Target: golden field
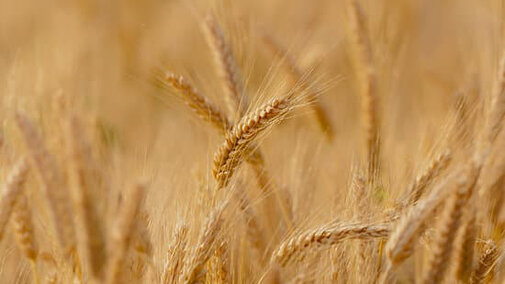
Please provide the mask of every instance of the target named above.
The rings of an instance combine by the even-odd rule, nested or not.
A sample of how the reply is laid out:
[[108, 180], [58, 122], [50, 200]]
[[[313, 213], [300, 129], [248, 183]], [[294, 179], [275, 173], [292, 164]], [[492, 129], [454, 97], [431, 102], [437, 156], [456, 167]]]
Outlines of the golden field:
[[177, 1], [18, 0], [0, 2], [0, 194], [0, 283], [505, 283], [505, 205], [505, 3], [501, 1], [339, 0]]

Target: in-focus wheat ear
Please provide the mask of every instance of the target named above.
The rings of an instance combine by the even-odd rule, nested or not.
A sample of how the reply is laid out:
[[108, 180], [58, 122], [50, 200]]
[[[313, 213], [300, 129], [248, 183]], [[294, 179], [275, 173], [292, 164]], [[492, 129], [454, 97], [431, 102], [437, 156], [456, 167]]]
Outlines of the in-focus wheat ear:
[[213, 173], [219, 189], [227, 185], [235, 170], [240, 164], [244, 158], [248, 153], [249, 146], [254, 142], [257, 137], [272, 125], [281, 121], [292, 109], [298, 105], [293, 99], [291, 94], [285, 98], [277, 99], [272, 99], [241, 119], [241, 121], [234, 126], [232, 130], [227, 133], [225, 142], [219, 147], [214, 156], [214, 164]]
[[480, 255], [479, 260], [471, 275], [471, 279], [470, 283], [475, 284], [482, 283], [486, 283], [486, 279], [491, 275], [499, 256], [499, 252], [496, 244], [492, 240], [488, 240], [485, 244], [482, 252]]
[[7, 224], [14, 208], [17, 200], [20, 194], [22, 194], [23, 189], [23, 185], [26, 180], [27, 175], [28, 171], [28, 166], [25, 158], [21, 158], [13, 168], [8, 176], [7, 180], [3, 186], [0, 202], [0, 240], [2, 239], [5, 233], [6, 227]]
[[130, 247], [136, 225], [136, 219], [141, 207], [145, 195], [146, 189], [143, 184], [137, 184], [125, 195], [124, 202], [120, 209], [118, 216], [111, 233], [109, 241], [110, 247], [109, 251], [110, 255], [107, 266], [107, 272], [106, 283], [110, 284], [117, 283], [123, 283], [123, 280], [121, 279], [124, 262]]
[[41, 185], [49, 204], [58, 239], [60, 245], [65, 254], [69, 256], [75, 256], [76, 242], [73, 220], [73, 213], [68, 190], [65, 186], [61, 172], [57, 165], [54, 156], [48, 150], [42, 138], [31, 121], [24, 115], [17, 113], [16, 118], [17, 125], [24, 139], [29, 156], [40, 177]]

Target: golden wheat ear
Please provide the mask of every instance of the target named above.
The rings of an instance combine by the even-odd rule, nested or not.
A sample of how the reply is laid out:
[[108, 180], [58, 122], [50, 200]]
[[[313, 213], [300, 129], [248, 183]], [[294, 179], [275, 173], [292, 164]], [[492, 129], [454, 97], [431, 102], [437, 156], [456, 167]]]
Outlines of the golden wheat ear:
[[240, 164], [248, 153], [251, 145], [256, 139], [261, 134], [271, 126], [283, 120], [295, 107], [299, 106], [297, 102], [293, 98], [291, 94], [284, 98], [278, 99], [272, 99], [241, 119], [226, 136], [225, 142], [219, 147], [214, 156], [214, 164], [213, 173], [216, 180], [218, 189], [227, 185], [235, 170]]
[[187, 242], [188, 226], [183, 223], [178, 224], [174, 232], [173, 240], [173, 244], [169, 247], [167, 257], [166, 263], [163, 270], [162, 277], [162, 283], [167, 284], [176, 284], [178, 280], [178, 277], [182, 272], [184, 268], [184, 262], [187, 252]]
[[298, 260], [302, 260], [304, 251], [321, 247], [330, 247], [344, 240], [353, 239], [367, 240], [379, 238], [387, 238], [390, 234], [391, 230], [389, 224], [354, 224], [346, 224], [328, 225], [299, 234], [283, 242], [276, 251], [272, 254], [272, 260], [282, 266], [286, 266], [293, 258], [298, 258]]
[[42, 189], [50, 206], [54, 225], [56, 229], [59, 244], [64, 253], [68, 256], [74, 255], [76, 248], [76, 239], [73, 221], [73, 213], [68, 190], [65, 185], [62, 174], [57, 165], [54, 156], [50, 154], [42, 138], [31, 121], [24, 115], [17, 113], [16, 118], [16, 122], [24, 140], [29, 157], [39, 175]]
[[229, 116], [234, 121], [238, 120], [245, 112], [247, 105], [246, 97], [244, 94], [245, 89], [242, 77], [240, 73], [239, 68], [232, 50], [224, 35], [224, 33], [217, 20], [213, 14], [208, 14], [203, 23], [203, 28], [208, 44], [212, 50], [217, 68], [217, 72], [221, 76], [224, 87], [226, 104]]
[[165, 72], [157, 71], [154, 76], [158, 86], [164, 90], [173, 90], [182, 101], [200, 118], [204, 121], [209, 123], [220, 132], [223, 133], [229, 128], [229, 123], [225, 115], [204, 96], [182, 76], [171, 72]]
[[66, 125], [66, 129], [68, 143], [69, 165], [69, 173], [73, 188], [73, 197], [77, 218], [84, 232], [78, 235], [83, 245], [85, 255], [91, 271], [91, 275], [97, 279], [102, 279], [105, 265], [107, 263], [106, 244], [105, 230], [103, 222], [100, 219], [100, 212], [93, 200], [93, 196], [92, 191], [97, 192], [104, 188], [100, 183], [101, 176], [96, 173], [97, 166], [91, 158], [91, 145], [81, 124], [77, 117], [69, 115]]
[[380, 135], [379, 130], [380, 126], [379, 103], [379, 99], [376, 70], [374, 64], [372, 48], [368, 32], [367, 23], [367, 19], [358, 1], [356, 0], [347, 0], [349, 23], [349, 30], [353, 45], [355, 64], [357, 68], [360, 85], [360, 96], [362, 104], [362, 121], [365, 137], [365, 150], [368, 163], [368, 171], [369, 179], [373, 179], [378, 175], [380, 158]]
[[484, 245], [483, 251], [480, 255], [479, 260], [476, 266], [472, 272], [470, 283], [474, 284], [481, 283], [486, 283], [487, 278], [491, 278], [493, 270], [499, 257], [499, 253], [498, 249], [496, 245], [492, 240], [488, 240]]
[[423, 283], [439, 283], [443, 280], [450, 262], [453, 255], [454, 240], [461, 223], [464, 211], [473, 193], [480, 169], [471, 165], [466, 171], [464, 176], [457, 182], [457, 189], [448, 200], [438, 227], [437, 234], [429, 261], [427, 269], [423, 279]]
[[205, 265], [211, 256], [216, 245], [216, 241], [223, 225], [223, 217], [222, 219], [223, 212], [227, 206], [227, 201], [217, 206], [207, 219], [206, 223], [201, 232], [198, 241], [194, 250], [192, 251], [183, 273], [181, 274], [179, 279], [181, 283], [194, 283], [205, 276]]
[[107, 266], [107, 272], [106, 283], [110, 284], [117, 283], [123, 283], [121, 278], [122, 276], [123, 266], [127, 253], [130, 248], [135, 231], [137, 214], [138, 216], [146, 191], [145, 186], [141, 184], [137, 184], [126, 194], [124, 202], [120, 209], [117, 220], [112, 231], [110, 233], [110, 254]]

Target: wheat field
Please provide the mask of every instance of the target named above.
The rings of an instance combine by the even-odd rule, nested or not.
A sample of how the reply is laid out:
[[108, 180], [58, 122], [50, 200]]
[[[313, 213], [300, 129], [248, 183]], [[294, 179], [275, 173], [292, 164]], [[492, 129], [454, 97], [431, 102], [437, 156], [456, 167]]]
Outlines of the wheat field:
[[372, 0], [261, 0], [253, 1], [207, 0], [41, 1], [0, 1], [0, 283], [475, 283], [505, 283], [505, 2], [501, 0], [470, 1]]

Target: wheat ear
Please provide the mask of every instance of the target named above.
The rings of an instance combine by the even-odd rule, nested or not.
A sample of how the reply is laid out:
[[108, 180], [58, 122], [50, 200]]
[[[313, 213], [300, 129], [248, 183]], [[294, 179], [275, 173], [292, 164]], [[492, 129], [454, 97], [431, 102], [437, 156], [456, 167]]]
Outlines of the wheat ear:
[[244, 112], [244, 106], [248, 104], [244, 101], [245, 97], [243, 95], [244, 89], [242, 80], [237, 63], [230, 46], [226, 40], [224, 34], [215, 17], [210, 13], [205, 21], [204, 28], [207, 41], [213, 52], [218, 71], [221, 75], [225, 88], [225, 99], [229, 114], [235, 119], [238, 119]]
[[184, 260], [186, 253], [188, 226], [185, 224], [179, 224], [176, 228], [173, 239], [174, 239], [173, 243], [170, 247], [168, 252], [167, 259], [163, 272], [162, 277], [162, 283], [169, 284], [177, 284], [178, 277], [183, 270]]
[[146, 189], [140, 184], [136, 184], [128, 193], [118, 215], [118, 218], [111, 233], [110, 240], [110, 256], [108, 260], [106, 283], [112, 284], [115, 283], [121, 283], [121, 275], [124, 262], [133, 237], [136, 225], [136, 219], [140, 209]]
[[456, 242], [457, 249], [456, 250], [456, 261], [457, 265], [454, 272], [455, 277], [464, 283], [468, 283], [469, 279], [473, 265], [474, 259], [474, 253], [477, 234], [476, 214], [474, 205], [470, 203], [469, 208], [465, 211], [464, 222], [463, 226], [459, 229], [458, 234], [458, 239]]
[[499, 67], [497, 77], [495, 80], [491, 96], [491, 103], [490, 108], [487, 115], [487, 119], [486, 126], [483, 139], [485, 139], [484, 143], [489, 143], [483, 145], [491, 145], [494, 141], [498, 135], [502, 127], [502, 122], [505, 115], [505, 51], [504, 51]]
[[425, 229], [425, 222], [432, 216], [435, 211], [445, 200], [448, 195], [455, 190], [456, 182], [463, 175], [464, 171], [460, 169], [453, 173], [435, 187], [429, 196], [419, 202], [407, 212], [407, 214], [401, 217], [393, 232], [387, 242], [385, 248], [388, 261], [392, 263], [392, 267], [399, 265], [412, 254], [413, 247], [422, 233]]
[[421, 174], [417, 176], [415, 180], [409, 187], [408, 191], [410, 194], [409, 206], [415, 204], [421, 197], [430, 183], [446, 169], [449, 164], [451, 160], [451, 152], [448, 150], [439, 155], [434, 159], [431, 162], [427, 168]]
[[[264, 43], [273, 54], [280, 55], [284, 55], [282, 62], [285, 66], [288, 71], [290, 77], [294, 84], [302, 84], [308, 87], [310, 84], [306, 82], [301, 69], [296, 62], [294, 58], [290, 56], [286, 50], [281, 46], [279, 42], [275, 41], [271, 36], [265, 33], [262, 38]], [[314, 116], [321, 130], [326, 134], [328, 139], [332, 139], [334, 135], [334, 132], [328, 115], [321, 104], [317, 99], [317, 96], [314, 94], [310, 94], [312, 101], [313, 99], [312, 109], [314, 113]]]
[[489, 240], [485, 245], [484, 250], [479, 257], [479, 261], [476, 266], [472, 273], [470, 283], [475, 284], [481, 283], [485, 283], [486, 278], [488, 278], [492, 271], [495, 265], [499, 255], [498, 250], [496, 246], [493, 241]]
[[195, 114], [203, 120], [210, 123], [223, 134], [229, 129], [229, 124], [224, 114], [205, 97], [182, 76], [169, 72], [168, 72], [163, 75], [157, 75], [156, 79], [161, 86], [166, 87], [170, 86], [176, 91], [179, 96]]
[[12, 213], [15, 206], [17, 200], [23, 189], [23, 185], [26, 180], [27, 175], [28, 171], [28, 166], [25, 159], [21, 158], [16, 164], [9, 174], [7, 180], [4, 184], [0, 199], [0, 240], [2, 239], [5, 232], [6, 226]]
[[390, 226], [386, 224], [341, 224], [337, 225], [325, 226], [299, 234], [283, 242], [276, 251], [272, 254], [272, 260], [284, 267], [293, 258], [302, 254], [306, 250], [323, 246], [327, 247], [335, 245], [344, 240], [351, 239], [359, 239], [366, 240], [378, 238], [387, 238], [390, 233]]
[[464, 211], [464, 209], [473, 193], [480, 168], [470, 165], [470, 168], [461, 179], [457, 180], [457, 190], [448, 201], [444, 209], [443, 215], [438, 228], [436, 237], [426, 272], [423, 279], [423, 283], [439, 283], [443, 280], [451, 259], [453, 250], [454, 242]]
[[74, 186], [73, 196], [76, 212], [80, 218], [78, 218], [84, 231], [84, 234], [79, 234], [83, 241], [85, 254], [93, 276], [99, 279], [103, 278], [103, 269], [107, 261], [106, 248], [105, 229], [100, 219], [100, 213], [96, 205], [93, 201], [92, 191], [100, 189], [100, 185], [96, 181], [98, 177], [93, 175], [93, 161], [91, 161], [91, 146], [79, 121], [74, 116], [70, 116], [67, 125], [67, 130], [69, 143], [70, 167], [70, 173]]
[[73, 215], [68, 190], [64, 185], [63, 178], [54, 158], [49, 152], [42, 138], [30, 120], [19, 112], [16, 116], [16, 121], [24, 139], [30, 158], [40, 177], [42, 187], [50, 206], [54, 223], [57, 233], [59, 243], [65, 254], [72, 255], [76, 248], [75, 234], [73, 222]]
[[248, 153], [251, 145], [259, 135], [273, 125], [279, 122], [294, 108], [298, 106], [290, 94], [284, 98], [278, 99], [272, 99], [241, 119], [227, 134], [225, 142], [219, 147], [214, 156], [214, 164], [213, 173], [219, 189], [227, 185], [235, 170], [239, 165]]
[[204, 275], [204, 268], [211, 255], [216, 244], [216, 240], [223, 224], [222, 215], [227, 203], [225, 203], [216, 207], [207, 220], [200, 235], [195, 249], [191, 253], [189, 260], [186, 265], [184, 272], [180, 277], [180, 281], [184, 283], [195, 283]]
[[374, 178], [378, 170], [380, 155], [380, 144], [379, 125], [380, 127], [378, 108], [378, 96], [376, 72], [373, 60], [373, 54], [367, 28], [366, 18], [357, 0], [349, 0], [348, 6], [349, 12], [349, 25], [355, 51], [356, 62], [360, 72], [361, 76], [360, 80], [361, 86], [362, 116], [362, 122], [366, 137], [365, 141], [368, 164], [369, 178]]

